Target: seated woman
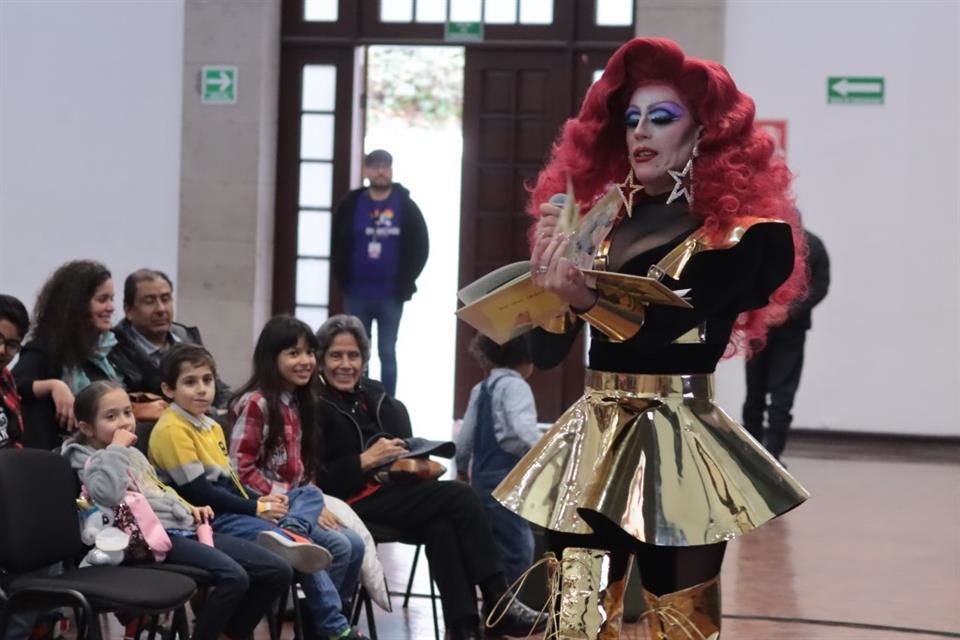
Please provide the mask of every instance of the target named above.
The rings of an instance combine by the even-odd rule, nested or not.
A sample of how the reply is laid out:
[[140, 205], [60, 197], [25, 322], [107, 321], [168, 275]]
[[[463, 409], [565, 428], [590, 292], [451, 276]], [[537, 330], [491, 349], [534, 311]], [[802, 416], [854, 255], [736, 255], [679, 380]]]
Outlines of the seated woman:
[[114, 290], [110, 271], [100, 262], [80, 260], [66, 263], [57, 269], [44, 285], [36, 302], [32, 338], [24, 346], [13, 372], [22, 401], [24, 428], [23, 444], [28, 447], [52, 449], [60, 445], [62, 431], [73, 431], [76, 422], [73, 411], [74, 395], [91, 382], [102, 380], [123, 381], [121, 373], [107, 357], [116, 342], [111, 330], [114, 307]]
[[[481, 638], [474, 588], [479, 585], [484, 601], [484, 612], [489, 611], [506, 592], [507, 584], [501, 559], [481, 502], [469, 485], [454, 481], [424, 481], [414, 484], [379, 484], [374, 478], [374, 470], [407, 451], [403, 438], [413, 435], [409, 417], [403, 404], [386, 394], [381, 383], [364, 378], [370, 356], [370, 343], [360, 319], [340, 314], [327, 320], [317, 332], [318, 345], [317, 358], [321, 368], [318, 384], [318, 411], [319, 441], [317, 446], [316, 481], [323, 491], [348, 501], [365, 523], [388, 527], [400, 532], [404, 540], [423, 543], [440, 592], [444, 616], [451, 640]], [[546, 625], [536, 612], [514, 600], [501, 620], [488, 633], [525, 636], [531, 629], [540, 630]]]

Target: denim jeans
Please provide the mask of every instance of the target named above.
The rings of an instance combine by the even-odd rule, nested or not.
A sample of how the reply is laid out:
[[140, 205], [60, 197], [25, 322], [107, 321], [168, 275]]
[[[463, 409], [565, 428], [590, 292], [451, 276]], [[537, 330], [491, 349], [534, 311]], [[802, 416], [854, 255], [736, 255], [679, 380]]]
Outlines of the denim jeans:
[[344, 300], [346, 312], [359, 318], [370, 337], [373, 321], [376, 320], [378, 337], [377, 348], [381, 364], [381, 381], [390, 397], [395, 397], [397, 380], [396, 344], [404, 305], [403, 301], [390, 298], [364, 298], [347, 295]]
[[287, 563], [265, 548], [237, 537], [216, 533], [213, 548], [198, 542], [195, 538], [171, 535], [172, 546], [165, 559], [165, 563], [197, 567], [213, 575], [213, 586], [196, 618], [193, 638], [216, 638], [224, 634], [237, 638], [251, 637], [255, 628], [284, 590], [289, 587], [293, 572]]
[[534, 547], [533, 533], [528, 522], [503, 506], [492, 496], [492, 492], [507, 474], [508, 470], [474, 471], [471, 483], [482, 503], [496, 543], [502, 558], [505, 572], [508, 582], [513, 582], [533, 563]]
[[[216, 532], [230, 535], [249, 540], [255, 540], [261, 531], [281, 531], [282, 526], [292, 526], [313, 540], [313, 530], [320, 528], [316, 523], [323, 506], [323, 494], [312, 484], [292, 490], [289, 494], [290, 511], [278, 526], [255, 516], [222, 513], [216, 516], [212, 524]], [[321, 635], [334, 635], [349, 627], [349, 622], [342, 612], [342, 603], [338, 589], [328, 571], [320, 571], [312, 574], [299, 576], [313, 620], [315, 632]], [[334, 550], [328, 548], [332, 555]]]
[[317, 526], [311, 533], [310, 538], [316, 543], [327, 549], [334, 558], [326, 571], [337, 588], [343, 603], [352, 601], [356, 588], [365, 551], [365, 546], [361, 537], [349, 528], [327, 529]]
[[350, 529], [325, 529], [316, 523], [325, 504], [322, 492], [314, 485], [304, 485], [288, 492], [289, 510], [287, 515], [280, 523], [281, 527], [297, 531], [329, 551], [333, 559], [326, 571], [337, 588], [343, 602], [351, 601], [355, 591], [365, 548], [362, 538]]

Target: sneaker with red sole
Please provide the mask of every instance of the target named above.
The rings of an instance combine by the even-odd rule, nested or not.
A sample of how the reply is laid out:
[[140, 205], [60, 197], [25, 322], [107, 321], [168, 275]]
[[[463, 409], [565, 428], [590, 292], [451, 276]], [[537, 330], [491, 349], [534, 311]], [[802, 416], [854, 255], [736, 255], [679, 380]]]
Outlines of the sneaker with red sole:
[[328, 550], [300, 536], [285, 531], [281, 533], [273, 530], [260, 532], [257, 537], [257, 542], [287, 560], [294, 569], [300, 572], [309, 574], [326, 569], [332, 561], [332, 556]]

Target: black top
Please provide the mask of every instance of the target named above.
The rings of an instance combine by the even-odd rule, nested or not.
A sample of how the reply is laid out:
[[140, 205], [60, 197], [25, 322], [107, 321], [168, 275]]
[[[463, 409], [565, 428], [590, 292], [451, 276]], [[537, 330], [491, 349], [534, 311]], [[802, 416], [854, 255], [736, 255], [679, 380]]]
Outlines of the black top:
[[320, 429], [320, 441], [315, 483], [326, 493], [346, 500], [361, 491], [373, 475], [371, 471], [364, 471], [360, 464], [360, 456], [372, 436], [383, 433], [402, 439], [410, 438], [412, 434], [410, 419], [405, 406], [399, 401], [386, 394], [382, 385], [377, 381], [363, 379], [355, 393], [343, 393], [321, 381], [317, 383], [318, 407], [317, 424]]
[[[51, 355], [43, 341], [33, 339], [24, 344], [18, 360], [12, 371], [17, 384], [17, 389], [22, 401], [21, 409], [23, 418], [24, 430], [22, 442], [25, 447], [50, 450], [60, 446], [62, 438], [53, 399], [49, 396], [38, 398], [33, 391], [33, 383], [38, 380], [63, 379], [63, 363]], [[90, 382], [112, 379], [110, 374], [88, 360], [80, 365]], [[123, 376], [123, 372], [118, 369], [117, 373]]]
[[[118, 343], [111, 351], [109, 358], [114, 367], [123, 374], [128, 392], [148, 392], [162, 397], [160, 369], [141, 347], [134, 335], [135, 329], [129, 320], [124, 319], [113, 328]], [[173, 322], [169, 331], [182, 343], [204, 346], [198, 328]], [[230, 387], [216, 373], [215, 378], [215, 397], [212, 405], [217, 408], [225, 408], [231, 395]]]
[[[402, 301], [409, 300], [417, 289], [415, 283], [426, 263], [429, 253], [429, 238], [427, 228], [422, 213], [410, 196], [409, 191], [399, 183], [394, 182], [392, 186], [400, 195], [402, 213], [400, 218], [402, 227], [400, 241], [397, 280], [397, 294]], [[353, 221], [358, 198], [367, 188], [352, 190], [337, 206], [333, 212], [331, 247], [331, 264], [332, 274], [338, 286], [344, 293], [349, 294], [352, 280], [351, 265], [354, 238]]]
[[[710, 373], [714, 371], [728, 344], [734, 322], [741, 312], [766, 307], [770, 295], [790, 276], [794, 261], [791, 226], [781, 222], [757, 222], [746, 231], [738, 244], [726, 249], [705, 250], [693, 256], [677, 281], [665, 275], [662, 282], [673, 290], [691, 289], [687, 297], [694, 308], [684, 309], [654, 305], [647, 307], [645, 324], [632, 338], [622, 343], [612, 343], [600, 332], [592, 330], [588, 366], [594, 370], [629, 373], [672, 374]], [[540, 368], [551, 368], [563, 362], [583, 323], [582, 319], [568, 334], [552, 334], [539, 329], [534, 332], [535, 363]], [[617, 271], [646, 277], [648, 270], [688, 237], [696, 224], [690, 219], [692, 227], [667, 241], [637, 253], [619, 251], [627, 260]], [[634, 206], [633, 216], [622, 221], [614, 231], [611, 246], [617, 247], [617, 234], [630, 232], [633, 225], [648, 225], [651, 217], [667, 220], [662, 214], [663, 202], [647, 199]], [[674, 344], [675, 340], [692, 329], [701, 325], [705, 326], [705, 342], [692, 344]], [[644, 216], [646, 208], [656, 208], [657, 216]], [[645, 236], [636, 236], [641, 243]], [[677, 224], [675, 219], [665, 224]]]
[[771, 328], [771, 335], [779, 333], [802, 333], [812, 328], [812, 309], [826, 297], [830, 282], [830, 271], [829, 258], [823, 243], [819, 238], [808, 230], [804, 230], [808, 252], [807, 265], [809, 280], [807, 295], [791, 307], [786, 322], [782, 325]]

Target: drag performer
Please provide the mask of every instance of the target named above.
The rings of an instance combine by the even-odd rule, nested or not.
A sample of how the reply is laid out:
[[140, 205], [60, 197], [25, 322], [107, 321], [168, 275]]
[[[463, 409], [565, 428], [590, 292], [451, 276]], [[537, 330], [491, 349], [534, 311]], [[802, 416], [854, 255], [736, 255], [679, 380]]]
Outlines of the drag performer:
[[[544, 329], [534, 330], [536, 365], [547, 369], [563, 362], [584, 323], [590, 326], [591, 338], [585, 395], [571, 407], [496, 489], [495, 496], [509, 509], [545, 528], [564, 551], [553, 569], [560, 610], [553, 633], [564, 640], [619, 637], [625, 585], [635, 556], [638, 561], [650, 636], [657, 639], [714, 640], [720, 633], [720, 570], [726, 542], [801, 504], [809, 494], [746, 431], [713, 403], [713, 373], [719, 359], [761, 343], [769, 325], [784, 318], [787, 305], [805, 292], [804, 243], [789, 194], [790, 175], [769, 137], [754, 126], [754, 101], [739, 91], [721, 64], [688, 57], [670, 40], [636, 38], [618, 49], [589, 93], [578, 116], [567, 122], [532, 193], [531, 212], [537, 219], [532, 242], [531, 273], [536, 283], [568, 302], [571, 311]], [[553, 194], [566, 192], [568, 178], [582, 212], [614, 187], [623, 193], [624, 209], [596, 255], [594, 269], [656, 278], [688, 299], [692, 309], [642, 304], [628, 292], [592, 278], [565, 256], [571, 236], [557, 228], [560, 209], [547, 203]]]

